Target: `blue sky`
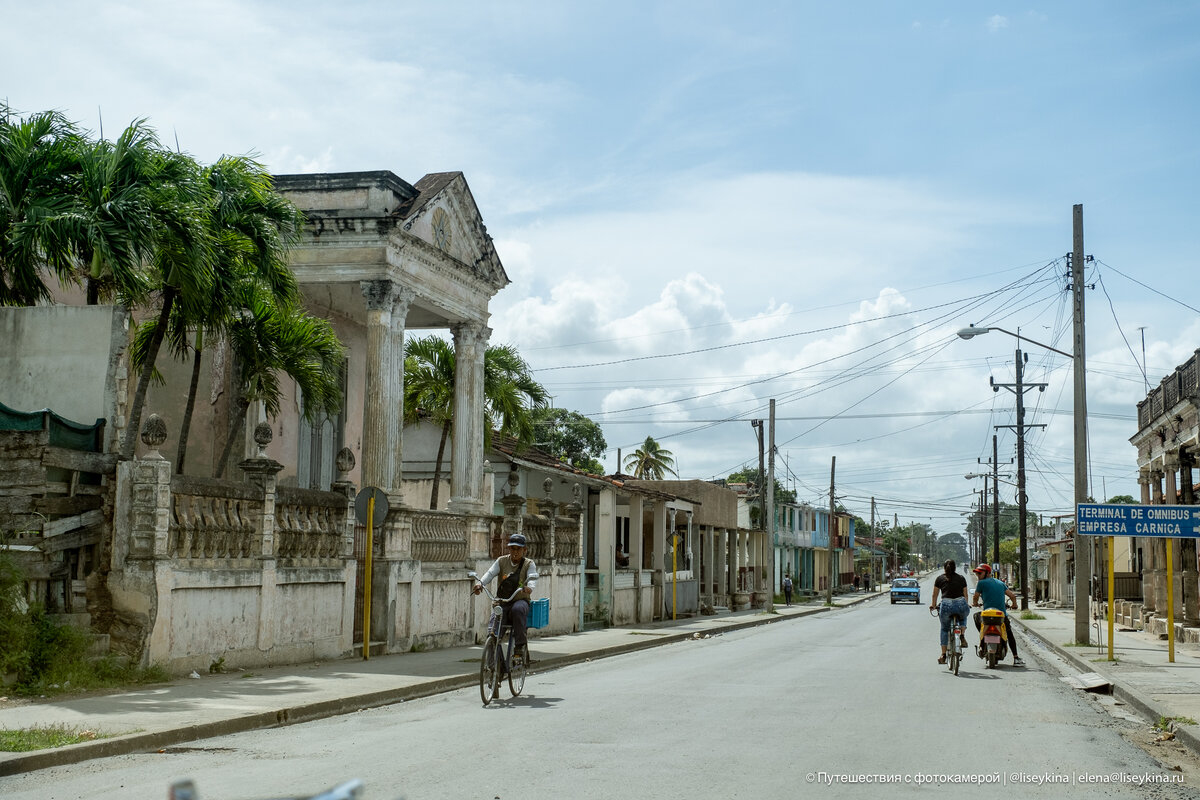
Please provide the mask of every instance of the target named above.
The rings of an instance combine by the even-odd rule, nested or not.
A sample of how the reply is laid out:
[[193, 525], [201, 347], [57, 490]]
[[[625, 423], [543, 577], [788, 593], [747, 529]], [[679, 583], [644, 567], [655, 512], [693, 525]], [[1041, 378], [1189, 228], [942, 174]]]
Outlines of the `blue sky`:
[[[517, 344], [560, 405], [590, 414], [606, 427], [609, 469], [648, 434], [676, 453], [684, 477], [714, 478], [758, 457], [750, 423], [775, 396], [783, 476], [803, 499], [820, 503], [835, 454], [843, 503], [865, 517], [875, 495], [881, 512], [955, 531], [973, 498], [964, 476], [990, 455], [992, 426], [1012, 423], [1012, 395], [991, 393], [987, 380], [1012, 381], [1014, 340], [999, 333], [965, 343], [952, 334], [967, 323], [1000, 325], [1062, 349], [1071, 349], [1062, 257], [1071, 247], [1071, 205], [1084, 204], [1087, 252], [1095, 257], [1087, 300], [1093, 494], [1135, 493], [1134, 406], [1143, 396], [1141, 326], [1152, 386], [1200, 347], [1198, 312], [1147, 290], [1122, 273], [1197, 308], [1195, 192], [1200, 182], [1196, 103], [1200, 74], [1200, 7], [1185, 3], [1055, 2], [1038, 6], [947, 2], [407, 3], [219, 2], [29, 3], [0, 0], [7, 31], [0, 67], [7, 102], [23, 112], [57, 107], [94, 130], [101, 110], [107, 135], [140, 116], [202, 160], [254, 150], [276, 173], [389, 169], [411, 182], [428, 172], [463, 170], [513, 282], [493, 301], [493, 340]], [[1030, 435], [1030, 505], [1040, 514], [1065, 513], [1071, 498], [1070, 364], [1030, 347], [1029, 380], [1049, 383], [1029, 421], [1048, 424]], [[1013, 453], [1012, 433], [1001, 430], [1001, 461]]]

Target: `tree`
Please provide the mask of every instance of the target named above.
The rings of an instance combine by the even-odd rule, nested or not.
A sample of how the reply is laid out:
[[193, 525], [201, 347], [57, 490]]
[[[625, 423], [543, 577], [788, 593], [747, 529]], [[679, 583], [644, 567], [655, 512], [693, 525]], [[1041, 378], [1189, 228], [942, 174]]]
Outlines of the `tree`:
[[639, 479], [654, 480], [662, 480], [669, 474], [677, 477], [677, 473], [674, 468], [675, 463], [672, 452], [663, 448], [651, 436], [647, 436], [641, 447], [627, 457], [622, 469], [631, 470], [634, 477]]
[[1134, 499], [1131, 495], [1125, 494], [1123, 495], [1116, 495], [1110, 498], [1106, 502], [1109, 504], [1139, 504], [1139, 501]]
[[[456, 358], [453, 345], [437, 336], [408, 339], [405, 345], [405, 421], [410, 424], [423, 415], [442, 427], [435, 463], [430, 508], [436, 510], [446, 445], [450, 437], [455, 413]], [[486, 348], [484, 356], [484, 431], [485, 447], [489, 444], [493, 430], [516, 439], [521, 446], [531, 444], [534, 439], [532, 410], [544, 406], [548, 398], [545, 389], [533, 378], [528, 365], [511, 345], [494, 345]]]
[[242, 439], [247, 411], [253, 402], [263, 401], [268, 417], [276, 417], [280, 410], [280, 374], [286, 374], [296, 383], [304, 398], [303, 415], [312, 422], [337, 411], [341, 404], [341, 372], [345, 352], [328, 320], [307, 314], [298, 305], [277, 302], [273, 291], [259, 283], [249, 283], [244, 286], [240, 302], [248, 310], [229, 326], [227, 334], [234, 360], [235, 410], [227, 440], [214, 470], [214, 477], [222, 477], [235, 444]]
[[155, 339], [164, 340], [159, 328], [166, 322], [165, 340], [176, 358], [192, 357], [192, 374], [180, 431], [175, 472], [183, 471], [206, 334], [210, 337], [228, 331], [241, 310], [236, 300], [247, 282], [257, 282], [271, 294], [276, 302], [287, 304], [295, 302], [298, 293], [295, 278], [288, 265], [288, 252], [298, 239], [304, 220], [301, 212], [274, 191], [270, 175], [263, 166], [250, 158], [224, 156], [202, 172], [209, 191], [205, 208], [205, 224], [212, 241], [212, 281], [208, 291], [188, 304], [174, 304], [170, 317], [164, 320], [161, 315], [139, 326], [133, 354], [133, 365], [141, 372], [151, 358]]
[[[756, 487], [764, 486], [766, 482], [757, 467], [751, 468], [747, 467], [728, 475], [726, 481], [733, 483], [741, 483], [752, 484]], [[793, 505], [796, 501], [796, 493], [792, 490], [785, 488], [776, 478], [774, 486], [774, 499], [776, 506], [786, 503]]]
[[50, 289], [44, 281], [43, 272], [47, 267], [62, 283], [74, 280], [73, 250], [62, 217], [70, 207], [77, 179], [82, 139], [71, 122], [57, 112], [43, 112], [24, 119], [14, 119], [8, 106], [0, 104], [0, 305], [31, 306], [50, 297]]
[[534, 409], [532, 419], [536, 432], [536, 446], [575, 468], [592, 474], [604, 475], [604, 468], [597, 458], [606, 450], [607, 446], [602, 430], [598, 424], [577, 412], [559, 408], [546, 408]]

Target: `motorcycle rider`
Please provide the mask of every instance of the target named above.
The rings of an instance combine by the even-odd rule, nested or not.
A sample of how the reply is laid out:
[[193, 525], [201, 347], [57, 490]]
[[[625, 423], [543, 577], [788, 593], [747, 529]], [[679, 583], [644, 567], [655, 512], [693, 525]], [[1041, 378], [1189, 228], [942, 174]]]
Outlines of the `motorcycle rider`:
[[[930, 609], [937, 609], [941, 625], [940, 637], [941, 653], [937, 663], [942, 664], [946, 663], [946, 651], [950, 633], [951, 619], [956, 616], [965, 623], [969, 612], [967, 601], [967, 579], [956, 571], [956, 562], [951, 559], [943, 563], [944, 573], [935, 580]], [[964, 634], [961, 638], [961, 645], [965, 650], [967, 642]], [[939, 593], [942, 597], [939, 608]]]
[[[1018, 657], [1016, 642], [1007, 613], [1006, 598], [1012, 601], [1015, 609], [1016, 594], [1001, 581], [991, 576], [991, 567], [987, 563], [978, 565], [973, 571], [979, 579], [972, 600], [973, 605], [978, 607], [982, 604], [983, 608], [999, 610], [1005, 614], [1005, 626], [1008, 645], [1013, 655], [1013, 666], [1020, 667], [1025, 666], [1024, 661]], [[975, 619], [977, 630], [981, 627], [980, 615], [976, 614]]]

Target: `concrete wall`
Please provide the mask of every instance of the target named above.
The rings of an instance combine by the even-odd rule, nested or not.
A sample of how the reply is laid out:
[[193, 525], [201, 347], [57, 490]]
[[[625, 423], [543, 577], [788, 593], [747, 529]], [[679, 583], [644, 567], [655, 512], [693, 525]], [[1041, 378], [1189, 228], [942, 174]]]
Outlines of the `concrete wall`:
[[0, 402], [19, 411], [35, 411], [47, 408], [73, 421], [89, 424], [100, 418], [109, 419], [115, 398], [110, 394], [111, 356], [123, 348], [126, 335], [125, 314], [111, 305], [74, 307], [54, 305], [23, 308], [0, 308]]

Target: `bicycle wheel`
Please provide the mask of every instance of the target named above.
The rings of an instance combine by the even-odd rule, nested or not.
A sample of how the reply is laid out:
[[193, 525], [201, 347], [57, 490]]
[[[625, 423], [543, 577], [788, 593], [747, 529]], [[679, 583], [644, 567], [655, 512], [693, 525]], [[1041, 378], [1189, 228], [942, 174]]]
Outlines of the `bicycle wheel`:
[[499, 684], [499, 673], [497, 660], [498, 643], [494, 634], [489, 634], [485, 641], [481, 658], [480, 675], [480, 686], [481, 698], [484, 706], [490, 703]]
[[519, 695], [523, 689], [527, 672], [528, 650], [527, 645], [519, 654], [519, 659], [517, 653], [511, 653], [509, 661], [509, 669], [508, 680], [510, 691], [514, 697]]
[[949, 660], [949, 667], [953, 674], [957, 676], [959, 673], [959, 669], [961, 662], [962, 654], [960, 646], [956, 641], [952, 647], [952, 651]]

